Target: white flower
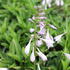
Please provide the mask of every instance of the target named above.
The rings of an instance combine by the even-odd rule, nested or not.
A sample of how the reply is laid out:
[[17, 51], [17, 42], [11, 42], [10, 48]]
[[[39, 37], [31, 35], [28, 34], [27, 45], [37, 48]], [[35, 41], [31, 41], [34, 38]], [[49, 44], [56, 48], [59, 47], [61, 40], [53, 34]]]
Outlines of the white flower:
[[31, 33], [35, 31], [35, 29], [34, 28], [30, 28], [30, 31]]
[[38, 69], [39, 70], [41, 70], [39, 63], [37, 63]]
[[25, 48], [25, 52], [28, 56], [30, 49], [30, 45], [31, 41], [29, 41], [29, 42]]
[[37, 40], [36, 42], [36, 46], [40, 47], [43, 43], [42, 40]]
[[64, 1], [62, 0], [61, 1], [61, 6], [65, 5], [64, 4]]
[[64, 4], [63, 0], [56, 0], [55, 3], [57, 6], [63, 6]]
[[49, 7], [51, 7], [51, 4], [52, 0], [42, 0], [42, 5], [46, 7], [44, 8], [47, 9], [46, 5]]
[[66, 59], [69, 59], [70, 61], [70, 54], [66, 53], [63, 54], [68, 58]]
[[58, 44], [61, 40], [61, 38], [65, 33], [58, 35], [54, 37], [54, 40], [58, 42]]
[[38, 55], [43, 61], [47, 61], [47, 57], [37, 48], [38, 52], [36, 52]]
[[57, 30], [57, 29], [54, 25], [48, 24], [50, 27]]
[[42, 0], [42, 5], [45, 5], [45, 0]]
[[53, 47], [54, 42], [53, 37], [49, 34], [49, 30], [48, 29], [46, 35], [45, 39], [41, 38], [46, 44], [49, 50], [50, 47]]
[[0, 68], [0, 70], [8, 70], [8, 68]]
[[29, 42], [25, 48], [25, 50], [24, 50], [26, 55], [28, 55], [30, 51], [30, 47], [32, 39], [33, 39], [34, 35], [31, 35], [31, 38]]
[[34, 50], [34, 46], [30, 57], [30, 61], [33, 62], [35, 61], [35, 57]]

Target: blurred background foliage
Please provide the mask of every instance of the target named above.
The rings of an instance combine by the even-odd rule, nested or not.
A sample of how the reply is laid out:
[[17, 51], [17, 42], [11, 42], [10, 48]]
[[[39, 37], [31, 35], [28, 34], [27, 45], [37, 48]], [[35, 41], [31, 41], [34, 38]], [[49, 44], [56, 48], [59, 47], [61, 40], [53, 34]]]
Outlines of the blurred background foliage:
[[[32, 23], [28, 21], [28, 18], [30, 18], [35, 14], [37, 14], [37, 10], [33, 7], [36, 5], [40, 4], [41, 0], [0, 0], [0, 67], [5, 67], [12, 68], [18, 70], [37, 70], [35, 65], [36, 65], [35, 63], [31, 63], [30, 60], [31, 59], [26, 58], [23, 53], [23, 49], [21, 48], [24, 48], [28, 42], [30, 38], [31, 33], [30, 35], [29, 29], [33, 27], [34, 28], [36, 28], [36, 23]], [[58, 7], [54, 5], [53, 4], [52, 8], [48, 8], [45, 12], [46, 12], [46, 17], [49, 19], [46, 19], [46, 24], [50, 24], [49, 23], [54, 25], [59, 29], [55, 31], [50, 28], [46, 26], [46, 28], [49, 28], [50, 29], [50, 33], [54, 36], [60, 34], [64, 32], [67, 32], [63, 39], [61, 43], [57, 45], [55, 45], [56, 50], [51, 49], [47, 51], [44, 52], [45, 48], [42, 47], [46, 45], [44, 45], [42, 46], [41, 51], [43, 51], [46, 55], [48, 52], [48, 60], [47, 62], [43, 62], [43, 64], [41, 60], [37, 61], [41, 64], [41, 70], [70, 70], [70, 61], [66, 60], [65, 59], [62, 53], [65, 52], [66, 52], [70, 53], [70, 0], [65, 0], [64, 3], [65, 3], [63, 7]]]

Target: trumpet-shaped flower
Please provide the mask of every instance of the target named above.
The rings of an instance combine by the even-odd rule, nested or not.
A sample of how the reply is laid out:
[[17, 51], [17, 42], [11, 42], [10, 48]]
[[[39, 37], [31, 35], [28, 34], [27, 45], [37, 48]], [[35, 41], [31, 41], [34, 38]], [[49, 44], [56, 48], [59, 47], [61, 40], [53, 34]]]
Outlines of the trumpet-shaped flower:
[[43, 43], [42, 40], [37, 40], [36, 42], [36, 46], [40, 47]]
[[44, 61], [47, 61], [47, 58], [37, 47], [38, 51], [39, 52], [36, 52], [40, 58]]
[[35, 57], [34, 50], [34, 46], [30, 57], [30, 61], [33, 62], [35, 61]]
[[54, 40], [57, 41], [58, 44], [61, 40], [61, 38], [65, 33], [58, 35], [54, 37]]
[[28, 55], [30, 51], [30, 47], [32, 39], [33, 39], [34, 35], [31, 35], [31, 38], [29, 42], [25, 48], [25, 50], [24, 50], [26, 55]]
[[56, 30], [58, 29], [53, 25], [49, 24], [48, 24], [50, 27]]
[[46, 33], [46, 29], [45, 28], [41, 28], [43, 29], [39, 29], [41, 30], [37, 33], [40, 35], [44, 35]]
[[49, 34], [49, 30], [48, 29], [46, 35], [45, 39], [41, 38], [46, 44], [49, 50], [50, 47], [53, 47], [54, 42], [53, 37]]
[[70, 54], [66, 53], [63, 54], [68, 58], [66, 59], [69, 59], [70, 61]]
[[25, 48], [25, 52], [28, 56], [30, 50], [30, 46], [31, 42], [30, 40], [29, 42]]

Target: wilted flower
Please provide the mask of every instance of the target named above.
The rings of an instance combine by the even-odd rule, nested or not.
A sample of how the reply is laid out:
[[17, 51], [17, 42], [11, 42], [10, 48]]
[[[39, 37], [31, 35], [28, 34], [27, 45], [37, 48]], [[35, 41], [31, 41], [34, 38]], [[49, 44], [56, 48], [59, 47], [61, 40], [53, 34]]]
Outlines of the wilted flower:
[[35, 29], [34, 28], [30, 28], [30, 31], [31, 33], [35, 31]]
[[43, 43], [42, 40], [37, 40], [36, 42], [36, 46], [40, 47]]
[[66, 53], [63, 54], [68, 58], [66, 59], [69, 59], [70, 61], [70, 54]]
[[29, 42], [25, 48], [25, 50], [24, 50], [26, 55], [28, 55], [30, 51], [30, 47], [31, 43], [32, 40], [34, 35], [31, 35], [31, 38]]
[[45, 39], [41, 38], [46, 44], [49, 50], [50, 47], [53, 47], [54, 42], [53, 37], [49, 34], [49, 30], [48, 29], [46, 35]]
[[34, 46], [30, 57], [30, 61], [33, 62], [35, 61], [35, 57], [34, 50]]
[[55, 38], [53, 39], [59, 43], [61, 41], [61, 37], [66, 33], [62, 33], [64, 34], [61, 34], [57, 36], [53, 37]]
[[55, 3], [57, 6], [63, 6], [64, 4], [63, 0], [56, 0]]
[[41, 70], [39, 63], [37, 63], [38, 70]]
[[57, 29], [54, 25], [50, 24], [48, 24], [51, 28], [56, 29]]
[[47, 61], [47, 57], [37, 48], [38, 52], [36, 52], [38, 55], [43, 61]]

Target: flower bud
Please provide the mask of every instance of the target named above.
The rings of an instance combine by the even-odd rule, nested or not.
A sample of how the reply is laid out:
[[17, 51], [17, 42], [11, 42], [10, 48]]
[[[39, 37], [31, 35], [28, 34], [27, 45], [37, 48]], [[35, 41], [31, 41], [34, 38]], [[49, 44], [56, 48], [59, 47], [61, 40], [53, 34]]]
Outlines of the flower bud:
[[30, 43], [32, 42], [29, 42], [25, 48], [25, 54], [28, 55], [30, 50]]
[[35, 29], [34, 28], [30, 28], [30, 31], [31, 33], [35, 31]]
[[53, 25], [49, 24], [48, 24], [50, 27], [56, 30], [58, 29]]
[[34, 49], [34, 46], [30, 57], [30, 61], [33, 62], [35, 61]]
[[61, 38], [65, 33], [58, 35], [54, 37], [54, 40], [58, 42], [58, 44], [61, 40]]
[[47, 58], [37, 47], [38, 51], [39, 52], [36, 52], [40, 58], [44, 61], [47, 61]]
[[30, 51], [31, 42], [34, 36], [35, 35], [31, 35], [31, 38], [29, 42], [25, 48], [25, 50], [24, 50], [26, 55], [28, 55]]

